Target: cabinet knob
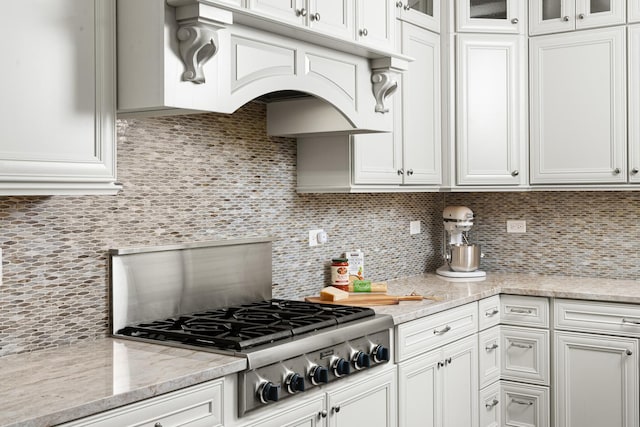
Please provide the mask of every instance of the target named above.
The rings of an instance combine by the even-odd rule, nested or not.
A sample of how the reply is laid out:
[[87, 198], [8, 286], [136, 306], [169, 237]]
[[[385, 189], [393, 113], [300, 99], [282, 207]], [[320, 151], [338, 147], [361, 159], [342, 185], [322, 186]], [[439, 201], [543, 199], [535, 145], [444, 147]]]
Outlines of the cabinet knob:
[[329, 413], [325, 410], [323, 410], [318, 413], [318, 418], [326, 418], [328, 414]]
[[320, 21], [320, 15], [317, 11], [315, 14], [313, 14], [310, 16], [312, 21]]
[[616, 168], [613, 170], [613, 174], [615, 175], [619, 175], [621, 173], [621, 169], [620, 168]]
[[631, 174], [634, 175], [638, 174], [639, 170], [638, 168], [634, 168], [631, 170]]
[[368, 34], [368, 30], [365, 28], [364, 28], [360, 30], [359, 33], [361, 36], [366, 37]]
[[397, 1], [396, 3], [396, 7], [398, 8], [402, 8], [403, 6], [403, 2], [401, 1]]
[[628, 356], [630, 356], [634, 353], [630, 350], [628, 348], [625, 352], [625, 354]]
[[332, 409], [332, 412], [337, 413], [339, 413], [341, 409], [340, 405], [336, 406], [335, 405]]
[[570, 17], [568, 16], [563, 16], [562, 19], [563, 21], [568, 22], [570, 19]]
[[517, 18], [513, 18], [511, 21], [512, 24], [517, 24], [519, 23], [519, 19]]
[[404, 169], [400, 168], [402, 169], [398, 169], [397, 174], [398, 176], [399, 174], [399, 176], [404, 174]]
[[299, 16], [306, 17], [308, 13], [307, 9], [305, 8], [300, 9], [296, 10], [296, 15]]
[[578, 18], [582, 20], [585, 19], [585, 15], [584, 13], [580, 13], [578, 16]]
[[413, 171], [412, 169], [408, 169], [407, 171], [407, 175], [410, 176], [412, 176], [414, 172]]
[[496, 406], [499, 402], [498, 400], [494, 398], [490, 403], [486, 403], [485, 406], [487, 410], [489, 410]]
[[519, 175], [519, 171], [517, 170], [515, 170], [511, 172], [511, 176], [513, 177], [517, 177]]
[[154, 427], [163, 427], [161, 423], [160, 422], [156, 422], [154, 425]]
[[404, 10], [407, 11], [411, 10], [411, 6], [408, 4], [404, 6]]

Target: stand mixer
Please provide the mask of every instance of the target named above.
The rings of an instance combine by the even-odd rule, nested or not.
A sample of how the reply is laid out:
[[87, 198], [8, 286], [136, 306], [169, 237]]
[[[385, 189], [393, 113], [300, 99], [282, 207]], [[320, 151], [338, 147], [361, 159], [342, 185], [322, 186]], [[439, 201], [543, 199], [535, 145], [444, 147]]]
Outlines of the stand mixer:
[[467, 232], [473, 227], [474, 221], [473, 211], [466, 207], [462, 206], [448, 206], [443, 210], [444, 229], [448, 237], [448, 244], [445, 240], [444, 256], [446, 263], [437, 269], [436, 273], [442, 276], [454, 278], [471, 278], [486, 277], [486, 272], [479, 270], [481, 255], [480, 245], [474, 244], [469, 244], [467, 237]]

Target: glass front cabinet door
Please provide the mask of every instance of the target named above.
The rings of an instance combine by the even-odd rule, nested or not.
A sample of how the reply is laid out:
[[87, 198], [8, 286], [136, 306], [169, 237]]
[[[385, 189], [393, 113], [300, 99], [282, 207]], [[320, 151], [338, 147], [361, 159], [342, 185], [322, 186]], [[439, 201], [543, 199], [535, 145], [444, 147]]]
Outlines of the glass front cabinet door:
[[456, 0], [457, 31], [462, 32], [484, 32], [497, 33], [524, 34], [525, 28], [524, 13], [526, 9], [526, 4], [524, 0]]
[[440, 0], [399, 0], [395, 3], [397, 10], [397, 17], [402, 20], [409, 22], [417, 26], [439, 33], [440, 31]]
[[529, 4], [530, 35], [534, 35], [570, 31], [581, 29], [623, 24], [625, 23], [625, 5], [623, 1], [617, 0], [531, 0]]

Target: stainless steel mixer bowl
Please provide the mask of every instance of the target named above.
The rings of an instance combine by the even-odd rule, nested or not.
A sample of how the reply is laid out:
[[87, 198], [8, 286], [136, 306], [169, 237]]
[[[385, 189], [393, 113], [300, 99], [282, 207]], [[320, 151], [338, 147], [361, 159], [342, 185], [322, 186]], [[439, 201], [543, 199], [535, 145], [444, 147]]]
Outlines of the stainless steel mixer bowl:
[[471, 272], [475, 271], [480, 267], [481, 253], [480, 245], [474, 244], [461, 244], [457, 245], [450, 245], [447, 256], [447, 264], [452, 271], [459, 272]]

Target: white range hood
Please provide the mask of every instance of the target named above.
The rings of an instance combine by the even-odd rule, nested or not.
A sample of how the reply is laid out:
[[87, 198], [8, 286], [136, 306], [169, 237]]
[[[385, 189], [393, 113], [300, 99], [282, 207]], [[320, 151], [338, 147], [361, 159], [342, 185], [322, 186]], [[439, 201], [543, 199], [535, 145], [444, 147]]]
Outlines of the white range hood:
[[[397, 75], [408, 68], [410, 58], [391, 52], [378, 51], [349, 42], [295, 28], [221, 1], [198, 0], [118, 0], [118, 112], [120, 116], [180, 114], [198, 112], [232, 113], [244, 104], [257, 98], [268, 99], [268, 133], [272, 135], [293, 136], [334, 133], [384, 132], [392, 130], [392, 119], [390, 114], [391, 96], [397, 88]], [[309, 95], [304, 97], [278, 99], [280, 93]]]

